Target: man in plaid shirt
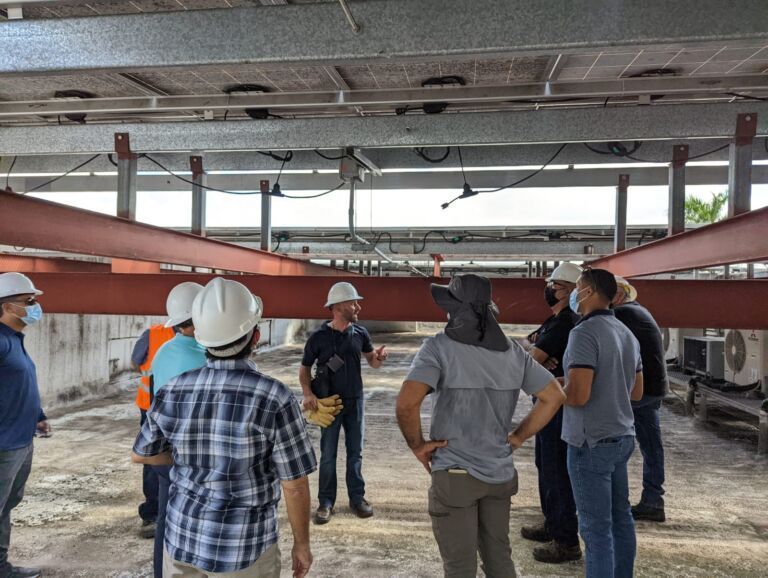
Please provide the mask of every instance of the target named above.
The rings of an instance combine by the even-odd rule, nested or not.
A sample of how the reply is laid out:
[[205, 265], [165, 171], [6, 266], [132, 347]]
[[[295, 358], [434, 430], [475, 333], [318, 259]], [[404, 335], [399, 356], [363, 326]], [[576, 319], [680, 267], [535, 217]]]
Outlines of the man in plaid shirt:
[[294, 540], [292, 554], [293, 576], [305, 577], [313, 560], [309, 545], [310, 496], [307, 476], [316, 469], [316, 459], [297, 400], [284, 384], [261, 373], [248, 358], [259, 337], [258, 326], [262, 311], [262, 302], [240, 283], [216, 277], [202, 290], [192, 306], [197, 340], [206, 347], [208, 361], [205, 367], [175, 377], [158, 393], [132, 450], [135, 463], [173, 464], [167, 513], [163, 575], [167, 578], [175, 576], [280, 577], [280, 553], [278, 548], [277, 507], [283, 489]]

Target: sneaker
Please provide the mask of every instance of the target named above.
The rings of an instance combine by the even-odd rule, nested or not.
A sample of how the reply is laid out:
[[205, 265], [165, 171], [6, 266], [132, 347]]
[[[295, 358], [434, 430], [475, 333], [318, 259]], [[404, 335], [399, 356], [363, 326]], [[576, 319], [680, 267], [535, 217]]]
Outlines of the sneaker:
[[574, 546], [570, 547], [553, 540], [547, 543], [537, 546], [533, 549], [533, 555], [534, 559], [540, 562], [558, 564], [581, 559], [582, 555], [581, 549], [578, 544]]
[[635, 520], [640, 520], [658, 522], [665, 522], [665, 512], [664, 507], [653, 507], [640, 503], [631, 508], [632, 515]]
[[0, 570], [0, 575], [3, 578], [37, 578], [43, 574], [39, 568], [25, 567], [14, 566], [8, 563], [6, 563]]
[[536, 526], [523, 526], [521, 529], [521, 533], [522, 537], [528, 540], [539, 542], [550, 542], [552, 538], [547, 531], [543, 523]]
[[329, 506], [319, 506], [315, 513], [314, 519], [314, 523], [318, 525], [322, 525], [328, 523], [333, 515], [334, 511], [333, 507]]
[[350, 503], [350, 507], [355, 514], [360, 518], [369, 518], [373, 516], [373, 511], [372, 507], [368, 501], [363, 498], [360, 502], [356, 503]]
[[139, 530], [139, 536], [144, 539], [150, 539], [154, 538], [156, 529], [156, 522], [152, 520], [143, 520], [141, 527]]

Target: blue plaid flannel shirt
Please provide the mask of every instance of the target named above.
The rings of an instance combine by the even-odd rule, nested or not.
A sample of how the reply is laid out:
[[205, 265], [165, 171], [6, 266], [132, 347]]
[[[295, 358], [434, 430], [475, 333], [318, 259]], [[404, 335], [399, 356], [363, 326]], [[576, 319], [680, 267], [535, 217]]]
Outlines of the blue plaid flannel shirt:
[[297, 400], [284, 384], [259, 372], [254, 362], [240, 360], [208, 360], [206, 366], [177, 376], [158, 392], [133, 447], [135, 453], [142, 456], [152, 456], [171, 450], [174, 459], [166, 518], [165, 547], [173, 558], [209, 572], [233, 572], [251, 566], [264, 551], [278, 540], [277, 505], [281, 495], [280, 481], [297, 479], [313, 472], [318, 465]]

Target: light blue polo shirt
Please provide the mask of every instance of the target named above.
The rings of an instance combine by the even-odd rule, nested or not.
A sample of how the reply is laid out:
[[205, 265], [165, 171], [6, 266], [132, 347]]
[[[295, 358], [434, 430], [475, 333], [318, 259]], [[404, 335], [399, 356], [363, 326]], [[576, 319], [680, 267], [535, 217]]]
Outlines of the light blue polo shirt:
[[639, 343], [629, 329], [617, 319], [612, 310], [597, 310], [584, 317], [570, 333], [567, 347], [563, 359], [566, 385], [570, 368], [589, 368], [595, 370], [589, 401], [583, 406], [564, 406], [562, 439], [570, 445], [580, 447], [586, 442], [590, 447], [594, 447], [599, 440], [635, 434], [633, 414], [630, 397], [637, 373], [642, 371]]
[[201, 368], [206, 364], [205, 348], [196, 341], [193, 337], [177, 334], [174, 338], [163, 344], [154, 357], [151, 368], [154, 391], [158, 391], [173, 378], [188, 371]]

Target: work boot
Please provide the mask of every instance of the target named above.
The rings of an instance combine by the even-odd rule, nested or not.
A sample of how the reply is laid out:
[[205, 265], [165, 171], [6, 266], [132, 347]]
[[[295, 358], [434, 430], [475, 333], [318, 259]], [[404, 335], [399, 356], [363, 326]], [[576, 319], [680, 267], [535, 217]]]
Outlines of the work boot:
[[14, 566], [7, 562], [3, 565], [0, 565], [0, 578], [37, 578], [41, 576], [41, 570], [38, 568], [24, 567]]
[[143, 520], [141, 527], [139, 530], [139, 536], [144, 539], [150, 539], [154, 538], [156, 529], [156, 522], [152, 520]]
[[314, 519], [314, 523], [318, 525], [322, 525], [329, 522], [334, 512], [333, 507], [329, 506], [319, 506], [315, 513]]
[[581, 548], [578, 544], [574, 546], [569, 547], [552, 539], [550, 542], [537, 546], [533, 550], [533, 555], [534, 559], [540, 562], [557, 564], [575, 560], [579, 560], [582, 556]]
[[522, 537], [528, 540], [539, 542], [548, 542], [552, 540], [552, 538], [547, 531], [544, 524], [542, 523], [536, 526], [523, 526], [521, 529], [521, 533]]
[[632, 515], [635, 520], [641, 520], [657, 522], [665, 522], [665, 512], [664, 507], [651, 507], [641, 502], [631, 508]]
[[360, 518], [369, 518], [373, 516], [373, 510], [369, 502], [363, 498], [357, 503], [350, 503], [350, 507], [355, 514]]

